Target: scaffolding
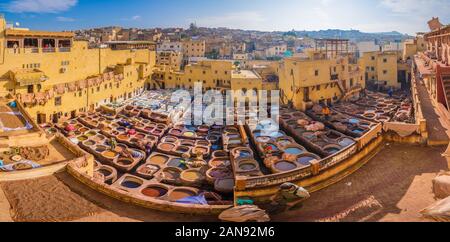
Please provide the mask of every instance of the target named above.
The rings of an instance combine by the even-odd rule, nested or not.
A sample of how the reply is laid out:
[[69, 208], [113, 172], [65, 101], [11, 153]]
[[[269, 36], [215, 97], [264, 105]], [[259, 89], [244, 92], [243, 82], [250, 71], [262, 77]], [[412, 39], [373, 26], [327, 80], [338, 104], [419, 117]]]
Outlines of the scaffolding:
[[348, 55], [349, 51], [349, 40], [347, 39], [315, 39], [315, 51], [318, 51], [326, 54], [327, 58], [336, 58], [340, 56], [347, 55]]

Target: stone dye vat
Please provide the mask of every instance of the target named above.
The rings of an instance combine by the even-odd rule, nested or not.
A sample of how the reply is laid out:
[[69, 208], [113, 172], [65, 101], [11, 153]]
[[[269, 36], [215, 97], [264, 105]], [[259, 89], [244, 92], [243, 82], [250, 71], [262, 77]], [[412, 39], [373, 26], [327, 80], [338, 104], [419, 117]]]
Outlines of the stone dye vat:
[[[322, 112], [322, 106], [316, 105], [311, 109], [307, 111], [307, 114], [314, 119], [321, 122], [330, 127], [342, 133], [352, 137], [357, 138], [361, 137], [365, 134], [370, 131], [370, 127], [372, 127], [376, 124], [368, 121], [363, 120], [356, 117], [344, 114], [337, 111], [333, 111], [329, 117], [325, 117]], [[366, 125], [359, 125], [363, 123]]]
[[196, 154], [200, 154], [206, 158], [210, 156], [211, 150], [211, 142], [204, 140], [194, 140], [184, 139], [178, 138], [174, 136], [167, 136], [162, 139], [160, 143], [157, 147], [157, 151], [163, 153], [182, 157], [183, 154], [189, 154], [194, 157]]
[[[337, 131], [328, 128], [319, 122], [315, 121], [304, 113], [292, 109], [282, 108], [280, 111], [280, 123], [283, 129], [287, 130], [289, 134], [293, 136], [296, 140], [301, 141], [301, 145], [302, 145], [312, 152], [321, 156], [322, 157], [327, 157], [336, 153], [336, 147], [339, 151], [347, 147], [348, 147], [347, 143], [355, 144], [356, 142], [351, 138]], [[347, 142], [340, 142], [342, 138], [346, 138]], [[326, 147], [334, 144], [333, 148]], [[354, 142], [350, 142], [351, 139]]]

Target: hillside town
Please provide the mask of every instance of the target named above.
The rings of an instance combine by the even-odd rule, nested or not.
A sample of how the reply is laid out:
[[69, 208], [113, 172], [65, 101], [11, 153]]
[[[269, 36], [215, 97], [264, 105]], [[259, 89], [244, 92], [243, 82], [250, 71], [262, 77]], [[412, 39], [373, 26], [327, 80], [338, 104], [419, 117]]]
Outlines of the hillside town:
[[[270, 32], [200, 27], [193, 23], [189, 28], [159, 28], [149, 29], [110, 27], [71, 31], [41, 31], [19, 26], [0, 16], [0, 221], [189, 221], [263, 222], [274, 221], [449, 221], [450, 187], [450, 148], [450, 48], [450, 27], [434, 16], [428, 23], [429, 31], [412, 36], [391, 32], [369, 34], [354, 30], [337, 30]], [[200, 115], [200, 122], [190, 120]]]

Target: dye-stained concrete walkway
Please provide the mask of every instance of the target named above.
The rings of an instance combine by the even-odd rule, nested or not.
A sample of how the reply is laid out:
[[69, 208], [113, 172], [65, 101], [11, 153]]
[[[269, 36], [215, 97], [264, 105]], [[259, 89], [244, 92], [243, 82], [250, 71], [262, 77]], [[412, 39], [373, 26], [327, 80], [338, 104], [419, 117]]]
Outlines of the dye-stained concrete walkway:
[[[427, 221], [420, 217], [420, 211], [436, 201], [432, 192], [432, 179], [442, 170], [448, 170], [446, 162], [441, 155], [445, 147], [427, 147], [393, 144], [388, 144], [368, 164], [352, 175], [340, 182], [328, 188], [313, 194], [300, 210], [277, 215], [272, 217], [274, 221]], [[122, 222], [141, 221], [180, 221], [184, 222], [193, 221], [216, 221], [217, 217], [193, 217], [184, 215], [163, 213], [142, 208], [120, 202], [98, 193], [78, 183], [66, 173], [62, 173], [50, 177], [29, 181], [1, 185], [11, 200], [13, 205], [12, 213], [10, 213], [10, 205], [0, 190], [0, 221], [11, 221], [13, 216], [15, 221], [30, 219], [46, 221], [85, 221], [89, 222], [106, 221]]]
[[442, 117], [439, 112], [436, 106], [434, 105], [425, 85], [419, 78], [415, 78], [419, 98], [421, 102], [421, 106], [424, 117], [427, 121], [427, 129], [429, 137], [428, 143], [431, 145], [448, 145], [450, 141], [449, 136], [450, 131], [448, 126], [448, 122], [445, 121], [446, 117]]

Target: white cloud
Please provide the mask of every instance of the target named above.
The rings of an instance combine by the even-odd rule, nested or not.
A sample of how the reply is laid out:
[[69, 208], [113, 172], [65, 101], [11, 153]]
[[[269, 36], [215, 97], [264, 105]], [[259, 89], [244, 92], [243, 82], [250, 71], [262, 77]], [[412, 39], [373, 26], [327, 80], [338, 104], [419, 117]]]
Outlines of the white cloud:
[[120, 20], [125, 21], [139, 21], [142, 17], [139, 15], [134, 15], [134, 16], [127, 18], [123, 18]]
[[53, 13], [64, 12], [77, 5], [78, 0], [13, 0], [8, 3], [4, 4], [4, 9], [7, 11], [17, 13]]
[[401, 14], [408, 14], [412, 15], [419, 14], [430, 14], [434, 12], [439, 12], [444, 9], [448, 10], [448, 6], [450, 2], [449, 0], [382, 0], [381, 5], [389, 9], [394, 13]]
[[216, 16], [209, 16], [196, 19], [190, 19], [191, 22], [196, 22], [199, 26], [210, 27], [218, 27], [241, 28], [259, 28], [261, 23], [265, 22], [265, 19], [261, 13], [250, 11], [246, 12], [237, 12]]
[[75, 22], [75, 19], [74, 18], [59, 16], [55, 19], [58, 21], [61, 22]]

